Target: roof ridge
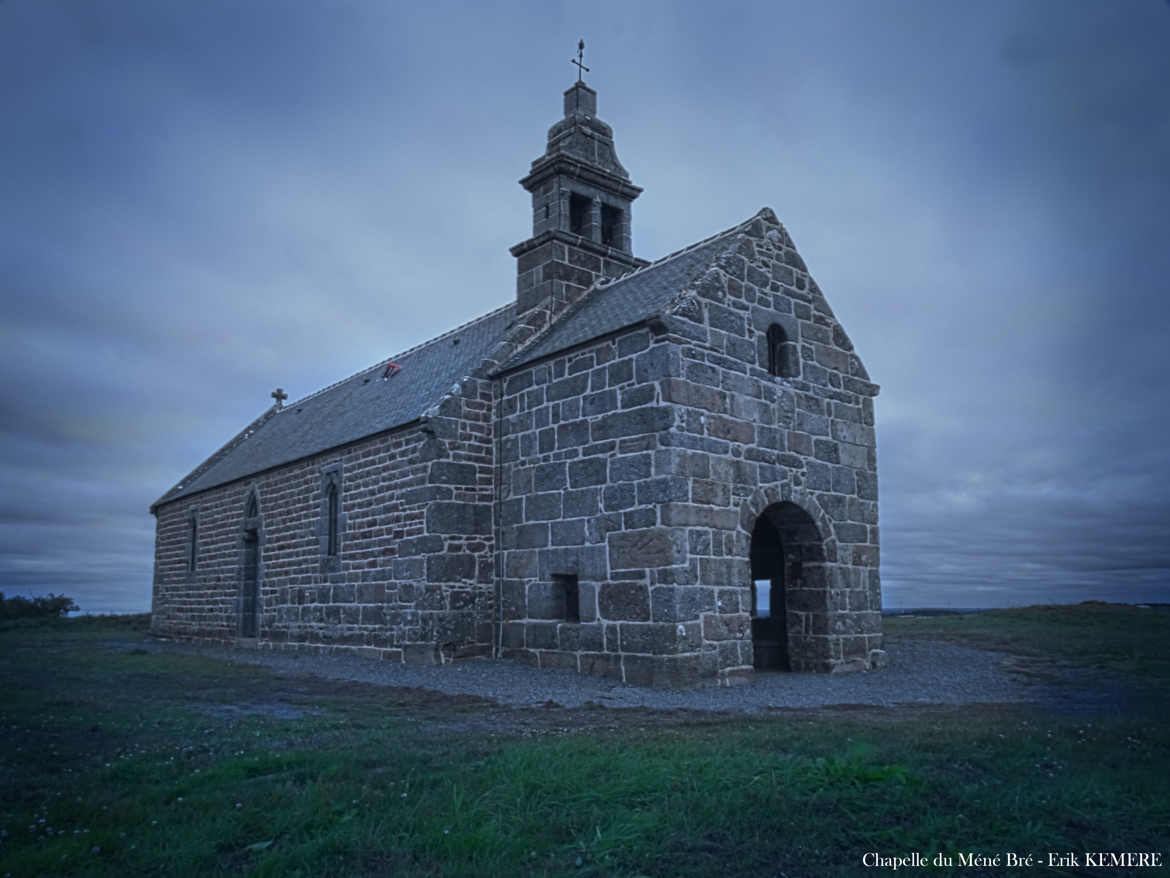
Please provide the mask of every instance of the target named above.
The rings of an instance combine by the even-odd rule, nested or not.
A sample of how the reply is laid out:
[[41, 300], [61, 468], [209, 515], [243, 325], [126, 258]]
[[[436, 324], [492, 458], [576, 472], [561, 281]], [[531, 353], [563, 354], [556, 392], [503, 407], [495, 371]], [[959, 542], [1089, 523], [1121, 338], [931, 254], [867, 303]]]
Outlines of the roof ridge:
[[[598, 297], [611, 292], [629, 279], [637, 278], [652, 270], [656, 270], [675, 259], [712, 244], [721, 239], [743, 232], [753, 222], [771, 210], [765, 206], [750, 217], [739, 223], [650, 262], [616, 278], [601, 278], [595, 281], [577, 300], [567, 307], [518, 350], [513, 352], [505, 362], [500, 365], [500, 369], [511, 368], [552, 334], [561, 326]], [[684, 289], [690, 289], [693, 285], [693, 280]]]
[[173, 486], [150, 506], [152, 514], [157, 507], [182, 490], [195, 482], [216, 465], [279, 411], [275, 404], [268, 408], [230, 439], [222, 445]]
[[398, 353], [389, 358], [398, 357], [403, 357], [420, 349], [489, 318], [511, 307], [516, 303], [510, 301], [495, 309], [470, 320], [426, 341]]
[[369, 371], [404, 357], [480, 322], [488, 319], [513, 306], [514, 302], [509, 302], [493, 310], [457, 326], [426, 341], [384, 358], [349, 375], [299, 399], [277, 411], [284, 411], [300, 405]]
[[590, 293], [608, 293], [614, 287], [653, 268], [659, 268], [671, 260], [706, 246], [725, 235], [738, 231], [769, 208], [765, 207], [742, 222], [695, 242], [646, 264], [617, 277], [599, 277], [581, 296], [540, 331], [529, 339], [522, 349], [514, 352], [503, 365], [507, 365], [523, 354], [524, 350], [533, 348], [561, 324], [582, 308], [590, 299]]
[[611, 280], [607, 279], [601, 287], [597, 281], [591, 288], [597, 288], [608, 287], [635, 276], [649, 269], [657, 267], [675, 258], [707, 245], [721, 237], [729, 235], [744, 228], [759, 216], [767, 207], [747, 219], [720, 232], [716, 233], [657, 259], [637, 268], [632, 271]]
[[[659, 313], [663, 314], [672, 310], [682, 301], [693, 293], [696, 287], [711, 269], [717, 265], [723, 256], [736, 250], [745, 233], [748, 226], [757, 219], [769, 215], [779, 225], [772, 210], [766, 206], [751, 217], [738, 225], [727, 230], [723, 234], [731, 239], [727, 247], [718, 251], [703, 274], [694, 276], [689, 284], [679, 289], [661, 309]], [[713, 242], [720, 235], [716, 235], [707, 239], [707, 243]]]

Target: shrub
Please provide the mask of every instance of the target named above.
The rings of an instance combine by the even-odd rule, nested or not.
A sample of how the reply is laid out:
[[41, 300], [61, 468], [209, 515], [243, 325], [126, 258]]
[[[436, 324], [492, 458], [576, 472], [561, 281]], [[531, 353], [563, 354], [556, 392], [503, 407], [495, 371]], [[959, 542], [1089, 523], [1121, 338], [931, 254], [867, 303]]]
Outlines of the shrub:
[[73, 600], [67, 596], [50, 594], [29, 599], [21, 596], [7, 598], [0, 591], [0, 619], [62, 617], [79, 609]]

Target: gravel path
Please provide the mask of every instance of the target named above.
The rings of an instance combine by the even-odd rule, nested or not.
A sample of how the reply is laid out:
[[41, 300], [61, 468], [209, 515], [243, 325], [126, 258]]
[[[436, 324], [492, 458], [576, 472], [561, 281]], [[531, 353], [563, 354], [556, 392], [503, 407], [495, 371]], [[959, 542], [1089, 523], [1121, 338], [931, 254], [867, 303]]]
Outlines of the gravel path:
[[1079, 713], [1124, 708], [1130, 700], [1120, 680], [1054, 667], [1042, 675], [1014, 673], [1009, 655], [930, 640], [887, 640], [888, 666], [880, 671], [837, 675], [776, 673], [758, 674], [753, 681], [739, 686], [666, 689], [629, 685], [558, 669], [538, 669], [508, 660], [471, 660], [438, 667], [419, 667], [363, 659], [162, 643], [156, 648], [189, 652], [268, 667], [278, 672], [399, 687], [416, 687], [449, 695], [477, 696], [515, 707], [554, 705], [572, 709], [591, 703], [611, 708], [638, 708], [756, 713], [775, 708], [809, 708], [834, 705], [877, 706], [1023, 702], [1039, 703]]

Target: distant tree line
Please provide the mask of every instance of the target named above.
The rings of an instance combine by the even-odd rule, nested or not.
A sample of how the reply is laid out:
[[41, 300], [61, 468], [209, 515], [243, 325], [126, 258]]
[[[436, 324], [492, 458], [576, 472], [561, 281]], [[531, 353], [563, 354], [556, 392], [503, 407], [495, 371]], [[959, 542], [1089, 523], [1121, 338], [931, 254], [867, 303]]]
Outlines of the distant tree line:
[[47, 596], [28, 598], [17, 596], [8, 598], [0, 591], [0, 620], [27, 618], [61, 617], [79, 609], [72, 598], [62, 595], [58, 596], [51, 593]]

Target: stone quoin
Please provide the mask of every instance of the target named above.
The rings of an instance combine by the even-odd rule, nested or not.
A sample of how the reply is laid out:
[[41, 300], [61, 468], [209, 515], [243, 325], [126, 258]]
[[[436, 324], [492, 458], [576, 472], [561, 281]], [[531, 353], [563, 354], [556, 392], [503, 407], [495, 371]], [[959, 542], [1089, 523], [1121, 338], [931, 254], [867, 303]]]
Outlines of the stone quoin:
[[618, 160], [611, 128], [597, 117], [597, 92], [579, 80], [564, 93], [563, 117], [549, 129], [546, 149], [520, 182], [532, 198], [532, 236], [512, 248], [518, 270], [515, 298], [500, 308], [293, 403], [278, 388], [272, 406], [157, 501], [152, 630], [170, 637], [422, 663], [495, 656], [639, 683], [672, 685], [733, 681], [764, 669], [819, 671], [863, 670], [883, 664], [873, 382], [786, 231], [770, 210], [652, 263], [633, 256], [631, 209], [641, 191]]

